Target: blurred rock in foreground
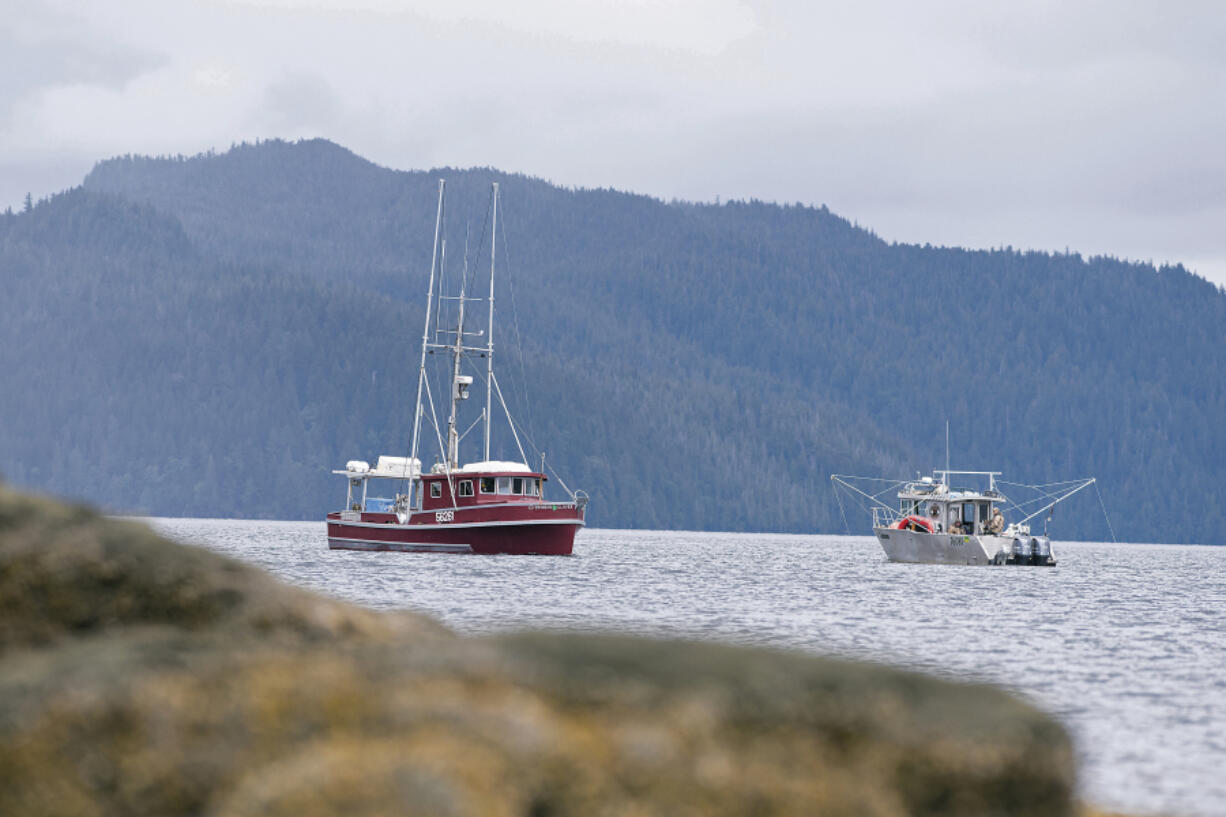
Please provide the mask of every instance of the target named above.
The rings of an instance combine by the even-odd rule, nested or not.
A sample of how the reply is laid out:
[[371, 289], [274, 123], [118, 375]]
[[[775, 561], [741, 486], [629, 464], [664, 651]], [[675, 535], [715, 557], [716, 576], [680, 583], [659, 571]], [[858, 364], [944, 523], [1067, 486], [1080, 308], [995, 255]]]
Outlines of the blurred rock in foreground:
[[621, 637], [541, 634], [480, 639], [460, 637], [421, 615], [377, 613], [285, 586], [259, 570], [202, 550], [165, 541], [140, 524], [105, 519], [88, 510], [14, 493], [0, 486], [0, 815], [456, 815], [525, 817], [677, 815], [1054, 816], [1075, 814], [1073, 753], [1068, 736], [1054, 720], [994, 687], [946, 682], [909, 672], [785, 652]]

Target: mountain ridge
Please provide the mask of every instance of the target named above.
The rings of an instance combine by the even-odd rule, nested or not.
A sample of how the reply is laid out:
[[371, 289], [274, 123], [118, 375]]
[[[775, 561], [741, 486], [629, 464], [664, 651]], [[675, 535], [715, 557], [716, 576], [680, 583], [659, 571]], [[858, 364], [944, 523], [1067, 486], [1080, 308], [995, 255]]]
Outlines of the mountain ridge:
[[[831, 471], [906, 475], [943, 461], [944, 420], [954, 429], [954, 467], [993, 468], [1024, 482], [1097, 474], [1123, 539], [1221, 541], [1222, 517], [1208, 491], [1226, 451], [1226, 359], [1217, 340], [1226, 324], [1226, 293], [1183, 269], [1066, 254], [947, 248], [888, 243], [822, 207], [746, 202], [669, 202], [612, 190], [570, 190], [524, 176], [480, 168], [448, 171], [448, 246], [463, 247], [466, 217], [472, 258], [477, 257], [490, 180], [502, 182], [506, 271], [515, 282], [513, 323], [503, 316], [498, 337], [510, 341], [515, 324], [526, 326], [519, 360], [512, 343], [498, 352], [535, 415], [534, 433], [569, 484], [593, 493], [593, 525], [828, 532], [844, 528], [826, 478]], [[22, 304], [53, 303], [45, 272], [55, 267], [67, 282], [87, 280], [106, 264], [68, 253], [52, 232], [32, 233], [49, 208], [92, 229], [97, 244], [145, 271], [163, 265], [145, 305], [180, 325], [204, 321], [224, 337], [196, 337], [197, 361], [184, 343], [155, 364], [174, 374], [183, 358], [214, 372], [254, 344], [272, 357], [246, 367], [238, 404], [192, 457], [243, 459], [221, 429], [262, 417], [243, 438], [261, 460], [281, 457], [283, 468], [257, 467], [252, 487], [231, 492], [185, 491], [150, 491], [144, 510], [167, 514], [318, 517], [340, 494], [323, 472], [348, 458], [403, 451], [439, 172], [382, 169], [339, 146], [318, 142], [268, 142], [190, 159], [121, 158], [99, 163], [76, 192], [0, 220], [0, 262], [44, 255], [16, 279]], [[97, 230], [132, 205], [131, 230], [156, 214], [177, 222], [190, 248], [154, 264], [144, 246], [109, 246]], [[112, 450], [87, 486], [68, 477], [61, 462], [51, 488], [123, 509], [137, 469]], [[0, 471], [37, 488], [48, 479], [33, 460], [57, 433], [26, 418], [9, 429], [31, 445], [0, 444]], [[11, 313], [4, 326], [27, 337], [56, 321], [106, 325], [78, 299], [45, 316]], [[1067, 534], [1106, 539], [1094, 497], [1073, 507]], [[163, 446], [189, 431], [139, 405], [131, 408]], [[141, 375], [133, 382], [147, 404], [165, 398], [157, 377]], [[105, 421], [64, 418], [66, 436], [79, 441]], [[120, 339], [94, 367], [106, 370], [125, 354]], [[44, 382], [15, 358], [16, 382]], [[9, 399], [0, 417], [25, 416], [30, 407]], [[280, 406], [281, 415], [259, 408], [259, 394]], [[1170, 485], [1170, 497], [1154, 496], [1153, 479]], [[211, 288], [230, 300], [199, 300]], [[117, 389], [98, 377], [102, 394]]]

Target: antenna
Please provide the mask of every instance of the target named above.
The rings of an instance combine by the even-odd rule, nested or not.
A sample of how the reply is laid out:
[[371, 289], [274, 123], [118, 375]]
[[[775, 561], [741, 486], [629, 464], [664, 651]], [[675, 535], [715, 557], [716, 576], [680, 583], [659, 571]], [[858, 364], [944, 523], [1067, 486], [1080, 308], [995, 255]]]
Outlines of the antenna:
[[949, 422], [947, 418], [945, 425], [945, 448], [946, 480], [948, 483], [949, 477], [950, 464], [949, 443]]

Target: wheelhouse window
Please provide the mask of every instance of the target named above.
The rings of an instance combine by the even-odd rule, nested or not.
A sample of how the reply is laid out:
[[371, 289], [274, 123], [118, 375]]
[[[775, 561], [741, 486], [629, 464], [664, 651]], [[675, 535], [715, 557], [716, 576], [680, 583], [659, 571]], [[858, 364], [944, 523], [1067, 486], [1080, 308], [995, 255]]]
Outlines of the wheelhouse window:
[[497, 477], [497, 494], [511, 494], [511, 477]]
[[495, 493], [495, 477], [482, 477], [480, 480], [480, 491], [484, 494], [491, 494]]
[[459, 495], [462, 497], [470, 497], [474, 495], [472, 480], [462, 480], [459, 484]]
[[531, 491], [532, 495], [537, 497], [541, 496], [541, 480], [538, 478], [532, 480], [532, 484]]
[[975, 521], [975, 503], [967, 502], [962, 505], [962, 522], [967, 525], [973, 525]]
[[430, 494], [432, 498], [440, 498], [442, 495], [442, 490], [441, 481], [433, 481], [430, 486]]
[[522, 495], [524, 492], [524, 479], [517, 477], [512, 479], [512, 489], [511, 493], [515, 495]]

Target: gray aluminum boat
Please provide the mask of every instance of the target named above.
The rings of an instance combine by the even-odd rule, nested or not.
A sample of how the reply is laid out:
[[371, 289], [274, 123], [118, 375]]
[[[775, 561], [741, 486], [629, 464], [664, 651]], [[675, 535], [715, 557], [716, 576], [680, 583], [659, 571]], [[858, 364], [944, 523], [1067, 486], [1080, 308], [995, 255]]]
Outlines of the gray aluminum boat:
[[[1050, 538], [1044, 532], [1032, 534], [1029, 522], [1045, 513], [1050, 514], [1055, 505], [1096, 482], [1093, 478], [1038, 486], [1020, 486], [1038, 492], [1039, 499], [1016, 505], [998, 489], [998, 472], [956, 471], [944, 470], [912, 481], [876, 480], [890, 485], [872, 494], [852, 484], [869, 478], [831, 475], [837, 491], [841, 488], [869, 501], [873, 520], [873, 530], [888, 559], [897, 562], [969, 565], [1020, 565], [1055, 566], [1056, 559]], [[886, 504], [879, 498], [897, 489], [898, 507]], [[980, 482], [979, 488], [955, 487], [952, 480]], [[1005, 522], [1005, 510], [1019, 517], [1013, 522]], [[1022, 516], [1036, 501], [1041, 507]]]

